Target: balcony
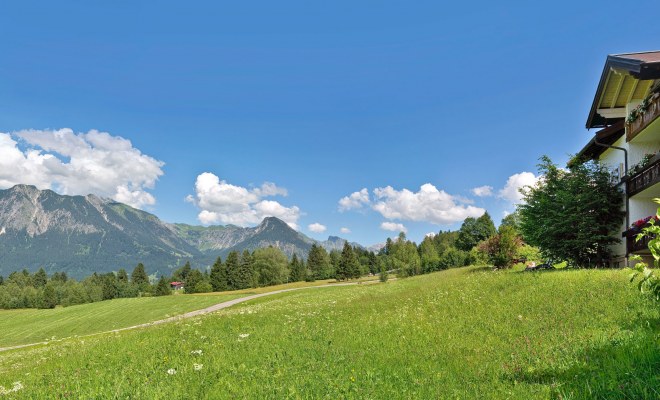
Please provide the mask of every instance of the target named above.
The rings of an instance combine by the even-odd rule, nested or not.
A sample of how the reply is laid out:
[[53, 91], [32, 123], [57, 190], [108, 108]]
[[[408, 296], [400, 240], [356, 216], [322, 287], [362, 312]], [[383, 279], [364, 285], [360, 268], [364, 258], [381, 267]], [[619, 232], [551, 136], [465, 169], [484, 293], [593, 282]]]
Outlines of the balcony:
[[634, 171], [630, 176], [626, 178], [627, 194], [630, 197], [660, 182], [660, 153], [654, 156], [642, 167], [638, 171]]
[[649, 254], [648, 245], [652, 237], [644, 236], [637, 241], [637, 236], [641, 231], [645, 227], [649, 225], [648, 222], [641, 227], [634, 227], [622, 233], [622, 237], [626, 239], [626, 254], [638, 254], [642, 253]]
[[644, 112], [638, 111], [639, 107], [633, 112], [635, 116], [634, 120], [630, 121], [631, 117], [627, 123], [627, 132], [626, 137], [628, 142], [632, 140], [636, 136], [655, 120], [660, 114], [660, 94], [654, 93], [646, 102], [647, 104]]

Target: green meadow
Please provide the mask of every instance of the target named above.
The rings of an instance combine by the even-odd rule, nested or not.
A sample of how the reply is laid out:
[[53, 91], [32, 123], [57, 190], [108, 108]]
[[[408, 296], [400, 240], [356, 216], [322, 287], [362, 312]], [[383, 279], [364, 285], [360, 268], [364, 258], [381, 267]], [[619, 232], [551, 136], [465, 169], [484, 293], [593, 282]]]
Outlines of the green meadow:
[[[296, 398], [417, 399], [538, 399], [554, 398], [655, 399], [660, 398], [660, 308], [628, 282], [626, 270], [570, 270], [528, 273], [509, 271], [496, 272], [472, 267], [451, 270], [378, 284], [301, 290], [256, 299], [216, 313], [142, 329], [53, 342], [49, 344], [0, 353], [0, 384], [9, 398], [269, 399]], [[90, 321], [89, 325], [107, 323], [107, 319]]]
[[218, 295], [200, 296], [171, 296], [119, 299], [52, 309], [36, 309], [0, 310], [0, 347], [11, 346], [64, 338], [77, 335], [79, 336], [117, 329], [149, 322], [203, 308], [242, 296], [241, 294], [233, 294], [223, 293]]

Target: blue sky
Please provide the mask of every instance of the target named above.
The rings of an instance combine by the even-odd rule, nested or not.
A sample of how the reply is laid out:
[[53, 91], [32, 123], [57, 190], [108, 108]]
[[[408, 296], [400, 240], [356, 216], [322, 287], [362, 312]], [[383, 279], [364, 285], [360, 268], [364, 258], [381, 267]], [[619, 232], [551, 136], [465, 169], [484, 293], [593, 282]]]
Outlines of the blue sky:
[[[201, 223], [224, 223], [233, 221], [247, 226], [267, 214], [283, 215], [302, 232], [316, 238], [338, 235], [366, 244], [381, 242], [403, 224], [412, 240], [420, 240], [426, 232], [458, 228], [463, 217], [488, 210], [497, 224], [505, 212], [513, 210], [512, 197], [500, 192], [513, 175], [535, 171], [539, 155], [546, 154], [562, 164], [591, 138], [584, 125], [606, 54], [659, 49], [654, 13], [655, 2], [636, 2], [634, 17], [622, 17], [621, 4], [608, 1], [574, 2], [318, 2], [190, 2], [180, 3], [125, 1], [94, 5], [83, 1], [33, 2], [3, 2], [0, 19], [0, 130], [5, 136], [0, 172], [0, 187], [16, 183], [33, 183], [70, 194], [93, 192], [137, 204], [169, 222]], [[365, 188], [370, 202], [353, 201], [341, 212], [339, 200]], [[477, 197], [471, 189], [492, 186], [492, 196]], [[309, 229], [314, 222], [327, 228], [323, 231]]]

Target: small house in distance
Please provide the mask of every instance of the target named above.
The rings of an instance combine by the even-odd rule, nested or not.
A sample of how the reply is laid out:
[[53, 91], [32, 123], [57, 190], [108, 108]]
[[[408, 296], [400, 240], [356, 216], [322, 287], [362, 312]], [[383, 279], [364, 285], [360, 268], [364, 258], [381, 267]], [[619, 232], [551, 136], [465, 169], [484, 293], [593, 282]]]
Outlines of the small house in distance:
[[646, 240], [636, 241], [635, 236], [648, 222], [654, 216], [659, 205], [653, 202], [653, 198], [660, 197], [660, 115], [660, 51], [643, 52], [609, 55], [606, 60], [588, 117], [586, 125], [587, 129], [598, 128], [594, 136], [578, 154], [581, 158], [598, 159], [614, 171], [614, 177], [622, 188], [625, 196], [626, 218], [622, 223], [618, 235], [622, 242], [612, 247], [613, 257], [609, 266], [616, 267], [624, 266], [629, 255], [638, 254], [645, 258], [650, 256]]
[[170, 283], [171, 288], [175, 290], [179, 290], [184, 288], [184, 282], [174, 281]]

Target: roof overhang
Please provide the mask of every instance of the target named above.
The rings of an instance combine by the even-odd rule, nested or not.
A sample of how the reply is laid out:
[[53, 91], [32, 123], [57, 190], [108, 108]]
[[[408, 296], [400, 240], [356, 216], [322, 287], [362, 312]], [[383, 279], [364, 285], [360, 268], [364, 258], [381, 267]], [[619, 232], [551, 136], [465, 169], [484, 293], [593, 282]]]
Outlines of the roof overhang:
[[598, 159], [601, 154], [606, 150], [608, 146], [612, 145], [625, 134], [625, 122], [622, 120], [614, 124], [597, 132], [594, 136], [572, 160], [583, 160]]
[[660, 51], [619, 54], [608, 56], [604, 67], [586, 124], [587, 129], [607, 127], [625, 118], [626, 105], [634, 100], [642, 100], [647, 96], [656, 79], [660, 79]]

